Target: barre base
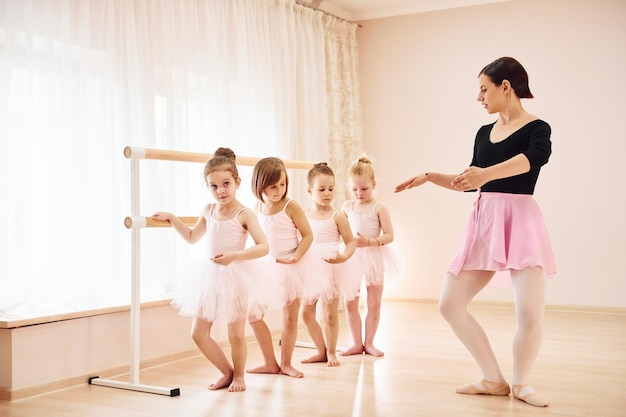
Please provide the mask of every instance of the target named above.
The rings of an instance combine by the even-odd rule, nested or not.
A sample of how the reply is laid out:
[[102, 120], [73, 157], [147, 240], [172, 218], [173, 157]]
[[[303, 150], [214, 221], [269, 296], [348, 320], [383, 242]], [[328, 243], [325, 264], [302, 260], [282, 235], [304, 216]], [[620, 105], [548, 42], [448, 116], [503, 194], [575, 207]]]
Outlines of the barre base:
[[172, 397], [179, 396], [180, 394], [180, 388], [169, 388], [149, 385], [141, 384], [133, 384], [128, 382], [106, 379], [101, 379], [97, 376], [89, 378], [88, 383], [91, 385], [95, 385], [116, 388], [136, 391], [164, 395]]

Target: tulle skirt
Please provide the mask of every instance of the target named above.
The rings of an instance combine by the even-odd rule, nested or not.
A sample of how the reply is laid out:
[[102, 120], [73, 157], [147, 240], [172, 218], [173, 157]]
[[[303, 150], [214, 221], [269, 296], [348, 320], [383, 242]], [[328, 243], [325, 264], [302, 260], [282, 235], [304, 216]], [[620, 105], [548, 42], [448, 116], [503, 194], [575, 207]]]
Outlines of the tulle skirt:
[[304, 297], [303, 302], [308, 304], [318, 300], [324, 303], [330, 303], [335, 298], [339, 297], [343, 292], [344, 281], [352, 277], [360, 277], [362, 274], [357, 264], [351, 264], [347, 261], [342, 263], [330, 263], [326, 260], [336, 257], [338, 251], [343, 251], [343, 246], [336, 243], [318, 243], [313, 245], [309, 250], [316, 260], [311, 271], [316, 280], [323, 282], [322, 291], [313, 297]]
[[353, 256], [345, 263], [360, 273], [354, 275], [350, 274], [347, 278], [343, 280], [341, 290], [346, 300], [350, 301], [358, 296], [362, 281], [366, 286], [375, 285], [383, 285], [386, 280], [390, 281], [399, 277], [405, 271], [405, 265], [404, 261], [391, 245], [362, 247], [357, 248]]
[[282, 299], [282, 306], [288, 305], [295, 300], [311, 300], [317, 297], [321, 294], [326, 294], [333, 289], [326, 281], [318, 279], [314, 273], [316, 262], [316, 256], [309, 250], [296, 263], [290, 264], [279, 263], [275, 260], [282, 258], [288, 258], [294, 251], [278, 254], [274, 253], [266, 256], [261, 259], [266, 266], [265, 270], [261, 272], [263, 276], [272, 276], [276, 279], [281, 289]]
[[280, 287], [269, 277], [264, 277], [260, 272], [264, 267], [263, 262], [258, 259], [239, 262], [234, 262], [225, 266], [217, 264], [209, 260], [198, 261], [192, 264], [177, 287], [174, 298], [171, 303], [184, 316], [195, 316], [211, 322], [231, 323], [237, 320], [249, 317], [259, 317], [268, 309], [279, 303]]
[[[553, 253], [548, 234], [540, 208], [531, 195], [500, 193], [479, 193], [470, 220], [457, 248], [455, 255], [447, 271], [457, 276], [461, 270], [477, 270], [500, 271], [521, 270], [531, 267], [540, 267], [545, 271], [547, 278], [552, 276], [557, 272]], [[510, 275], [497, 274], [488, 285], [498, 287], [511, 287]]]

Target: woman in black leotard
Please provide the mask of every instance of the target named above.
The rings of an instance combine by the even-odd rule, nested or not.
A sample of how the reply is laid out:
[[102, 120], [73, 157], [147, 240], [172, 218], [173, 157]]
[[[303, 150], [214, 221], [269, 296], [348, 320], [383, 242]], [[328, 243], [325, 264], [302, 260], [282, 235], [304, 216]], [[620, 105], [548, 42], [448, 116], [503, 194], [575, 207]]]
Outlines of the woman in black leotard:
[[[460, 191], [478, 191], [474, 211], [445, 278], [439, 305], [441, 313], [476, 361], [482, 373], [482, 378], [474, 382], [457, 388], [457, 393], [508, 396], [512, 387], [513, 397], [535, 406], [548, 406], [548, 400], [528, 385], [531, 371], [542, 342], [546, 279], [556, 273], [552, 249], [540, 209], [532, 197], [541, 167], [547, 163], [551, 152], [550, 125], [524, 110], [520, 99], [532, 98], [525, 69], [514, 58], [504, 57], [494, 61], [480, 71], [478, 100], [489, 114], [498, 114], [498, 121], [480, 128], [476, 136], [471, 165], [460, 174], [423, 173], [399, 184], [394, 191], [398, 192], [430, 182], [448, 189]], [[511, 388], [503, 375], [484, 330], [467, 309], [468, 304], [487, 285], [497, 285], [494, 275], [498, 271], [511, 271], [506, 278], [515, 291], [517, 328], [513, 344], [513, 371]]]

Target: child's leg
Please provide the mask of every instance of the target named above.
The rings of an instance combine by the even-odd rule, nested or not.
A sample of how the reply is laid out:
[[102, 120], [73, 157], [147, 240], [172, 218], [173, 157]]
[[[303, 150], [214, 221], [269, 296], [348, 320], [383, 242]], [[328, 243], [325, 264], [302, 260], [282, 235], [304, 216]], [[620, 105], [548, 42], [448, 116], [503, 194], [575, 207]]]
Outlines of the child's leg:
[[361, 354], [364, 352], [364, 348], [362, 338], [362, 323], [359, 310], [359, 297], [357, 296], [354, 300], [346, 301], [345, 305], [346, 313], [346, 317], [353, 341], [353, 345], [341, 353], [342, 356]]
[[330, 304], [324, 304], [325, 326], [325, 332], [327, 343], [327, 362], [328, 366], [337, 366], [341, 363], [337, 360], [336, 350], [339, 331], [338, 314], [338, 309], [339, 297], [334, 297]]
[[364, 349], [365, 353], [378, 357], [384, 356], [384, 353], [376, 348], [373, 343], [380, 320], [380, 314], [383, 289], [383, 285], [367, 285], [367, 313], [365, 323], [365, 334]]
[[222, 377], [217, 381], [209, 386], [209, 390], [217, 390], [228, 386], [232, 382], [233, 376], [233, 368], [229, 362], [224, 352], [217, 342], [210, 337], [210, 334], [213, 323], [208, 322], [198, 317], [194, 317], [192, 324], [191, 334], [192, 338], [200, 350], [209, 361], [222, 373]]
[[228, 325], [228, 335], [231, 348], [231, 352], [233, 364], [233, 375], [232, 382], [227, 391], [234, 392], [244, 391], [246, 388], [244, 378], [245, 368], [245, 364], [247, 356], [247, 344], [245, 338], [245, 319], [242, 318]]
[[321, 327], [318, 322], [316, 317], [317, 305], [317, 301], [311, 304], [306, 304], [302, 306], [302, 319], [313, 342], [317, 350], [317, 353], [308, 358], [302, 360], [301, 363], [309, 363], [326, 362], [327, 359], [324, 338]]
[[283, 307], [283, 329], [281, 337], [281, 373], [290, 376], [297, 378], [303, 377], [303, 373], [294, 368], [291, 363], [297, 337], [297, 330], [300, 302], [297, 298], [289, 304]]
[[263, 365], [250, 369], [246, 372], [252, 373], [271, 374], [280, 374], [280, 366], [279, 366], [275, 356], [272, 336], [268, 326], [262, 318], [257, 320], [251, 321], [249, 323], [254, 333], [256, 339], [260, 347], [264, 360]]

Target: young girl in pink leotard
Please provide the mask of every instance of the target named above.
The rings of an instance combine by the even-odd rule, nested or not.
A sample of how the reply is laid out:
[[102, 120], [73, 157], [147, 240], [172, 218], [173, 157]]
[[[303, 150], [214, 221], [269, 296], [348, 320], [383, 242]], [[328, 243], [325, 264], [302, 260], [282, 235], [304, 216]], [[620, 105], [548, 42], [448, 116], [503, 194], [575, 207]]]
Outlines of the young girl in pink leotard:
[[[184, 240], [193, 244], [206, 237], [206, 258], [194, 265], [180, 284], [172, 304], [179, 309], [181, 315], [193, 316], [191, 335], [200, 350], [223, 375], [208, 388], [214, 390], [228, 387], [228, 391], [235, 392], [244, 391], [246, 387], [244, 380], [247, 345], [245, 338], [245, 323], [248, 316], [255, 313], [249, 311], [249, 304], [266, 305], [273, 296], [272, 289], [258, 279], [257, 274], [263, 263], [259, 258], [268, 253], [269, 245], [253, 211], [245, 207], [237, 200], [235, 195], [240, 182], [234, 154], [229, 148], [219, 148], [205, 166], [204, 175], [206, 184], [217, 203], [205, 205], [195, 225], [190, 228], [170, 212], [158, 212], [153, 215], [154, 220], [167, 220]], [[228, 325], [228, 336], [231, 346], [232, 366], [218, 342], [210, 336], [214, 325], [218, 321]], [[256, 243], [246, 249], [246, 242], [249, 235]]]
[[[394, 239], [393, 227], [388, 209], [373, 196], [376, 183], [373, 165], [369, 159], [362, 157], [350, 166], [348, 174], [349, 186], [352, 199], [344, 203], [342, 210], [346, 213], [358, 247], [349, 262], [358, 264], [364, 271], [362, 275], [357, 275], [357, 280], [353, 281], [353, 285], [346, 287], [344, 293], [347, 319], [353, 340], [353, 345], [340, 354], [344, 356], [364, 353], [376, 356], [384, 356], [383, 352], [374, 346], [374, 339], [380, 319], [380, 312], [384, 280], [398, 277], [403, 269], [403, 261], [389, 245]], [[359, 293], [363, 277], [367, 293], [367, 313], [365, 321], [365, 337], [362, 336], [362, 322], [359, 310]]]
[[333, 291], [324, 281], [315, 279], [311, 273], [314, 260], [308, 252], [313, 240], [313, 235], [305, 213], [297, 202], [288, 198], [288, 175], [284, 164], [279, 158], [269, 157], [260, 160], [253, 169], [252, 191], [258, 199], [257, 216], [269, 242], [269, 256], [274, 265], [278, 266], [283, 295], [283, 327], [281, 337], [281, 356], [280, 365], [276, 362], [270, 330], [264, 320], [254, 317], [249, 320], [264, 357], [264, 364], [248, 371], [252, 373], [279, 373], [297, 378], [303, 377], [303, 373], [295, 368], [291, 363], [296, 341], [298, 319], [301, 300], [310, 298], [315, 294]]
[[[318, 259], [315, 275], [332, 285], [333, 291], [329, 294], [318, 294], [313, 300], [305, 300], [302, 309], [302, 318], [317, 350], [316, 354], [301, 361], [305, 363], [326, 362], [328, 366], [337, 366], [341, 363], [337, 360], [336, 351], [339, 330], [338, 315], [339, 296], [345, 278], [355, 276], [358, 272], [350, 270], [345, 262], [351, 257], [357, 247], [345, 213], [332, 207], [335, 189], [335, 178], [332, 169], [325, 162], [316, 164], [307, 174], [308, 191], [314, 202], [314, 206], [305, 211], [313, 232], [314, 239], [311, 251]], [[316, 318], [318, 299], [323, 303], [325, 330], [324, 334]], [[343, 241], [343, 248], [339, 247]]]

